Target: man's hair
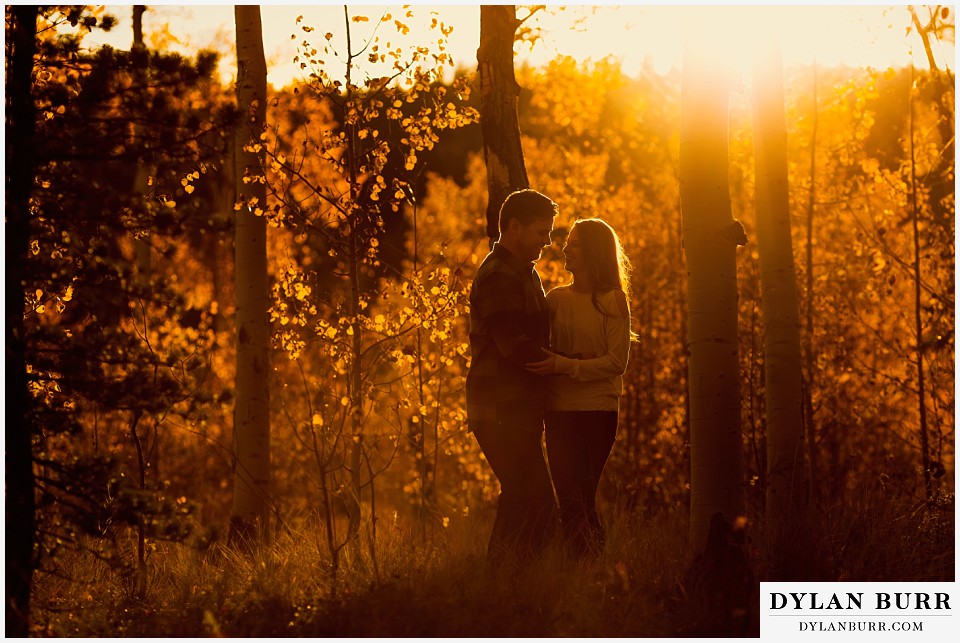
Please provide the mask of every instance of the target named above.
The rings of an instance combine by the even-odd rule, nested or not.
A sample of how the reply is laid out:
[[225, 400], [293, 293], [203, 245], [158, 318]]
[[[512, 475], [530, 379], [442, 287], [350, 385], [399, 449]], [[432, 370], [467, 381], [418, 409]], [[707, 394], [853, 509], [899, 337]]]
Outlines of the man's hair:
[[532, 189], [524, 189], [510, 193], [501, 206], [499, 213], [499, 231], [503, 232], [511, 219], [515, 219], [524, 226], [535, 220], [557, 217], [559, 210], [559, 206], [546, 196]]

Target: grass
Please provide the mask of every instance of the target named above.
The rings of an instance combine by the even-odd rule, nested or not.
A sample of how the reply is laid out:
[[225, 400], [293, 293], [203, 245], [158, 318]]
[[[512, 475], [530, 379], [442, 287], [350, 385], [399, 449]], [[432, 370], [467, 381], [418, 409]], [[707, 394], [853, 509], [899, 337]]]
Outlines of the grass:
[[[670, 637], [690, 634], [695, 619], [681, 583], [694, 555], [686, 543], [686, 517], [665, 512], [650, 519], [623, 511], [607, 511], [608, 543], [603, 558], [587, 564], [568, 559], [559, 549], [548, 550], [542, 558], [523, 568], [492, 569], [485, 564], [483, 554], [491, 517], [477, 515], [453, 521], [425, 539], [395, 523], [380, 529], [375, 566], [368, 551], [358, 560], [346, 562], [335, 583], [312, 530], [290, 532], [256, 555], [243, 555], [216, 545], [204, 552], [181, 545], [165, 544], [152, 554], [147, 597], [132, 599], [124, 574], [86, 555], [63, 557], [60, 577], [38, 573], [34, 604], [35, 636], [302, 637]], [[820, 580], [953, 580], [953, 511], [892, 503], [878, 492], [863, 501], [823, 512], [814, 541]], [[757, 531], [746, 549], [759, 579], [764, 576]]]

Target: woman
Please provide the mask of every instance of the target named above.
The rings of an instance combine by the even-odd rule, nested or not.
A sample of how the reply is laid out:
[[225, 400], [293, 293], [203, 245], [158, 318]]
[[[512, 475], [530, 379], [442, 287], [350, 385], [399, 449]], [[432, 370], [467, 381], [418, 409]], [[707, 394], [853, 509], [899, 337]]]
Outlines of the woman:
[[627, 294], [629, 287], [629, 262], [613, 229], [600, 219], [582, 219], [573, 224], [563, 249], [566, 270], [573, 275], [572, 283], [552, 289], [546, 296], [551, 320], [551, 348], [546, 359], [526, 365], [529, 371], [543, 375], [554, 374], [545, 420], [547, 455], [559, 505], [562, 531], [572, 552], [579, 557], [602, 552], [605, 533], [596, 508], [596, 495], [600, 477], [615, 440], [618, 421], [618, 404], [632, 336]]

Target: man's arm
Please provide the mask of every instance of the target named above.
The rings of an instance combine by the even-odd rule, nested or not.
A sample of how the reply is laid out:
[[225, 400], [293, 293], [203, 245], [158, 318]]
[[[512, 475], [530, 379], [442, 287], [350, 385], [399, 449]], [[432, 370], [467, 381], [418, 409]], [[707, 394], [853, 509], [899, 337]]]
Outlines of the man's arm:
[[539, 344], [527, 334], [523, 326], [524, 294], [522, 284], [516, 279], [502, 272], [495, 272], [486, 276], [481, 283], [475, 285], [476, 290], [473, 304], [479, 317], [489, 328], [495, 343], [501, 355], [522, 368], [529, 362], [545, 359], [546, 355]]

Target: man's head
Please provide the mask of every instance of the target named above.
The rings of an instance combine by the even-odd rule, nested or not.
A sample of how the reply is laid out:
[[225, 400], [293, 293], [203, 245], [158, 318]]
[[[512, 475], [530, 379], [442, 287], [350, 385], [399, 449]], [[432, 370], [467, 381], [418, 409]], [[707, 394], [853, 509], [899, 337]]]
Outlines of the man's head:
[[526, 189], [511, 193], [500, 207], [499, 218], [500, 239], [498, 243], [523, 260], [534, 262], [539, 258], [543, 248], [549, 245], [554, 219], [558, 213], [558, 205], [546, 196], [534, 190]]

